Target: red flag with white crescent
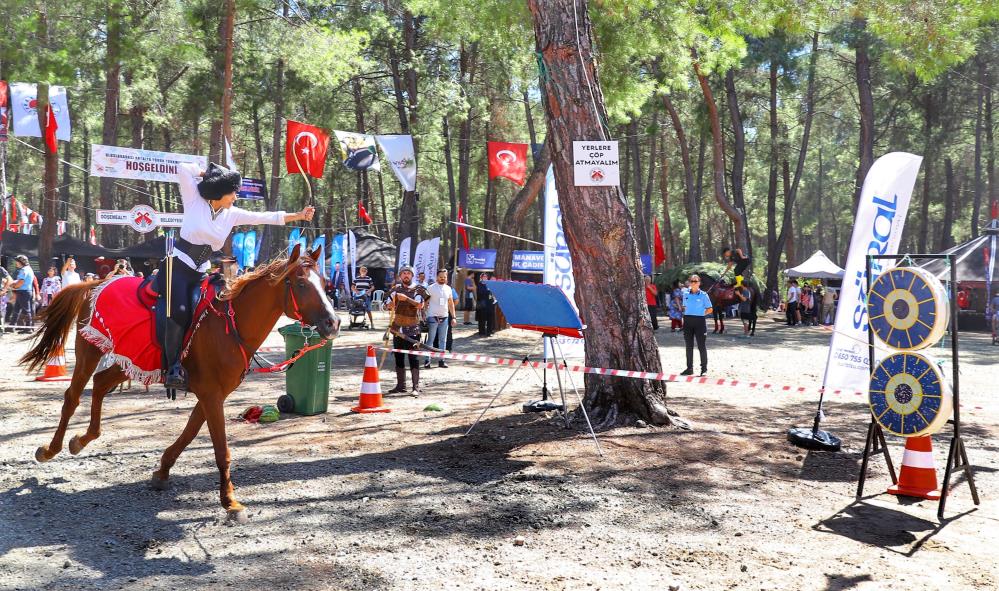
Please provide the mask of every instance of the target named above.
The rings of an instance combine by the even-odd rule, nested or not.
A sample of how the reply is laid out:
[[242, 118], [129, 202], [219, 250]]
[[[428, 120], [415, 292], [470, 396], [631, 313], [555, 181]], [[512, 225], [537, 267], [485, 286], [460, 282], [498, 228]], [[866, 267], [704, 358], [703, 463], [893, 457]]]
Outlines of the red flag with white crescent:
[[489, 167], [489, 180], [499, 177], [506, 178], [521, 186], [526, 182], [526, 169], [528, 144], [500, 142], [487, 142], [487, 148]]
[[362, 201], [358, 201], [358, 213], [359, 219], [367, 224], [372, 224], [372, 219], [366, 210], [364, 206]]
[[56, 133], [58, 126], [53, 109], [51, 104], [46, 104], [46, 119], [45, 142], [51, 154], [57, 152], [57, 144]]
[[658, 222], [656, 218], [654, 226], [654, 247], [655, 267], [663, 264], [666, 260], [664, 245]]
[[[467, 250], [469, 249], [469, 244], [466, 227], [460, 224], [457, 228], [458, 233], [460, 234], [463, 240], [464, 249]], [[458, 217], [457, 222], [461, 224], [465, 224], [462, 207], [459, 204]]]
[[326, 159], [329, 140], [328, 133], [317, 127], [291, 120], [287, 121], [286, 165], [288, 173], [296, 173], [303, 172], [318, 179], [322, 177]]

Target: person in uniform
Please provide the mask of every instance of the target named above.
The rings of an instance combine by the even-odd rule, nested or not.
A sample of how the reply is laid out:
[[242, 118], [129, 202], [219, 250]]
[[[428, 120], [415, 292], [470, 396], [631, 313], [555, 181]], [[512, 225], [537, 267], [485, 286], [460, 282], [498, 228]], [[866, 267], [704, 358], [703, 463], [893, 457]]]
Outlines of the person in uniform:
[[693, 374], [693, 350], [695, 339], [698, 347], [701, 366], [700, 376], [704, 376], [707, 372], [706, 327], [705, 317], [711, 315], [713, 310], [712, 302], [706, 292], [700, 290], [700, 277], [696, 274], [689, 277], [690, 290], [683, 297], [683, 330], [686, 349], [686, 368], [680, 375], [688, 376]]
[[[393, 335], [393, 349], [412, 350], [418, 346], [420, 341], [420, 326], [419, 315], [425, 304], [425, 289], [414, 281], [414, 269], [408, 265], [402, 267], [397, 275], [398, 282], [389, 295], [385, 307], [393, 313], [388, 331]], [[419, 356], [395, 351], [394, 356], [396, 371], [397, 385], [387, 393], [403, 393], [407, 392], [405, 363], [408, 356], [412, 384], [412, 395], [419, 396], [419, 383], [420, 365]]]
[[154, 279], [157, 292], [164, 302], [168, 280], [171, 287], [171, 306], [169, 319], [165, 324], [163, 355], [166, 372], [164, 382], [167, 389], [187, 389], [187, 376], [181, 364], [180, 355], [184, 336], [193, 314], [191, 303], [192, 290], [199, 284], [207, 269], [212, 252], [220, 250], [234, 226], [263, 224], [280, 225], [295, 221], [312, 221], [315, 208], [308, 205], [300, 213], [272, 212], [252, 212], [233, 206], [242, 179], [238, 172], [210, 163], [207, 171], [201, 171], [191, 163], [178, 165], [178, 181], [183, 204], [184, 216], [180, 231], [180, 239], [176, 241], [174, 255], [177, 263], [172, 265], [172, 273], [167, 273], [167, 258], [162, 261]]

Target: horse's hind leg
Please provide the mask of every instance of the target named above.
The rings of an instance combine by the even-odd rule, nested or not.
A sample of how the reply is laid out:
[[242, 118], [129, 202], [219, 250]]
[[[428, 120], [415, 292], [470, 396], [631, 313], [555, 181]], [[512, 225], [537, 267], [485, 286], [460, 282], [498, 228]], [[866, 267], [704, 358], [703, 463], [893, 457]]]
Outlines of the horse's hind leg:
[[92, 399], [90, 421], [87, 431], [82, 435], [74, 435], [69, 442], [69, 450], [71, 454], [77, 455], [92, 441], [100, 436], [101, 428], [102, 406], [105, 396], [127, 378], [119, 366], [115, 365], [110, 368], [99, 373], [94, 376], [94, 383], [92, 391]]
[[159, 470], [154, 471], [152, 478], [152, 486], [161, 490], [165, 488], [169, 477], [169, 472], [179, 456], [197, 435], [205, 422], [205, 415], [202, 409], [202, 405], [199, 401], [195, 406], [183, 431], [176, 441], [164, 451]]
[[35, 457], [37, 461], [44, 462], [51, 459], [61, 451], [66, 430], [69, 422], [76, 410], [82, 393], [93, 372], [97, 367], [101, 354], [97, 348], [78, 337], [76, 343], [76, 362], [71, 382], [64, 395], [64, 400], [60, 422], [49, 445], [40, 447], [36, 450]]

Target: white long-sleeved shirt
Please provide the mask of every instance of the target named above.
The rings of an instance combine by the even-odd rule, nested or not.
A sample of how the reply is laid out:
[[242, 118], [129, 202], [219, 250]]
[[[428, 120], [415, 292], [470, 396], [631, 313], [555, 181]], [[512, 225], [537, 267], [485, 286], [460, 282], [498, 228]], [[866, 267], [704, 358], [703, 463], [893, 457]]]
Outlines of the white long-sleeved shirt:
[[[180, 231], [180, 237], [195, 245], [208, 245], [215, 251], [220, 250], [234, 227], [238, 225], [254, 225], [259, 224], [284, 225], [286, 213], [282, 211], [272, 212], [251, 212], [235, 206], [213, 213], [209, 200], [202, 198], [197, 186], [201, 179], [198, 168], [192, 164], [181, 164], [178, 168], [178, 179], [184, 210], [184, 218]], [[196, 268], [193, 260], [186, 254], [177, 249], [175, 253], [178, 258], [190, 267], [202, 272], [208, 270], [209, 262], [202, 264], [200, 268]]]

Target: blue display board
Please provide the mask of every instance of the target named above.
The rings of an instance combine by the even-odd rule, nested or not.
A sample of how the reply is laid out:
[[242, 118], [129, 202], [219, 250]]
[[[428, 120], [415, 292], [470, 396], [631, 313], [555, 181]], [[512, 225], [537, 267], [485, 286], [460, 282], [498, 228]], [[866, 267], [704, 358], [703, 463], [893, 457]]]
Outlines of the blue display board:
[[512, 327], [580, 338], [585, 327], [574, 308], [560, 288], [552, 285], [510, 281], [486, 280], [485, 284], [492, 293], [508, 322]]

